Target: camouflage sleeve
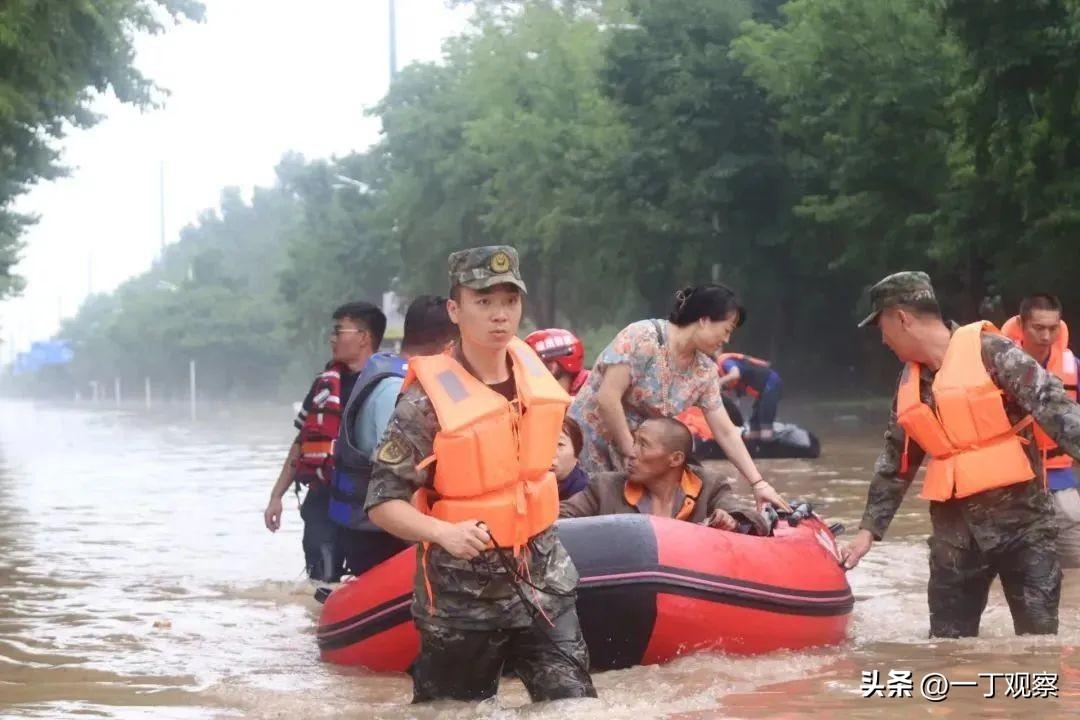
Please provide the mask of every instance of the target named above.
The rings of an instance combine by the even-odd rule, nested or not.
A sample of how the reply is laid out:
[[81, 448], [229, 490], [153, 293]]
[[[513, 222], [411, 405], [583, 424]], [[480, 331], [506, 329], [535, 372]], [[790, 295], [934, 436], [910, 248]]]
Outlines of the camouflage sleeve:
[[1059, 378], [1048, 372], [1035, 360], [1023, 350], [1005, 337], [985, 332], [982, 336], [982, 357], [992, 380], [1056, 442], [1064, 452], [1076, 459], [1080, 459], [1080, 407], [1069, 399]]
[[417, 384], [403, 391], [397, 402], [381, 441], [374, 454], [372, 475], [365, 505], [365, 511], [387, 501], [397, 499], [409, 502], [416, 490], [429, 485], [434, 467], [433, 463], [422, 470], [417, 469], [418, 464], [433, 453], [433, 441], [438, 428], [437, 419], [430, 401]]
[[901, 468], [907, 435], [897, 420], [895, 401], [884, 437], [884, 447], [875, 464], [875, 474], [870, 484], [866, 505], [860, 527], [870, 532], [876, 540], [881, 540], [899, 507], [925, 455], [921, 447], [914, 443], [907, 443], [908, 457], [908, 467], [901, 473]]

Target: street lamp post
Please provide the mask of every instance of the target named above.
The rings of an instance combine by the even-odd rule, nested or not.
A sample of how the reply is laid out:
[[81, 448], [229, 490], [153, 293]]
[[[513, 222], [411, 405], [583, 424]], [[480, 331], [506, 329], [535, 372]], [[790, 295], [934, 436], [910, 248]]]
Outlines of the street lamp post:
[[392, 83], [396, 75], [397, 69], [396, 26], [396, 0], [388, 0], [389, 4], [389, 70], [390, 82]]

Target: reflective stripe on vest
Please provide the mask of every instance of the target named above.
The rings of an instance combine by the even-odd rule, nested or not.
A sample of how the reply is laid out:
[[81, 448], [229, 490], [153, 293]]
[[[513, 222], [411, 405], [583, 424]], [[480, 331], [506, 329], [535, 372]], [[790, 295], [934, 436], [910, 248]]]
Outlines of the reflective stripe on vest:
[[[897, 417], [909, 440], [917, 443], [930, 457], [920, 497], [934, 501], [943, 501], [1027, 481], [1036, 477], [1017, 432], [1029, 419], [1015, 427], [1007, 418], [1001, 391], [992, 381], [982, 361], [981, 333], [998, 331], [990, 323], [974, 323], [960, 328], [952, 336], [941, 368], [935, 377], [932, 390], [937, 412], [921, 401], [920, 392], [921, 366], [911, 363], [906, 367], [897, 394]], [[902, 470], [907, 471], [907, 452], [905, 448]]]
[[[1068, 347], [1069, 339], [1069, 330], [1067, 324], [1062, 320], [1056, 343], [1052, 347], [1046, 365], [1046, 370], [1059, 378], [1065, 387], [1066, 394], [1073, 402], [1077, 401], [1077, 366], [1075, 356]], [[1045, 470], [1067, 468], [1072, 467], [1073, 459], [1061, 450], [1049, 435], [1037, 424], [1034, 432], [1037, 445], [1043, 453]], [[1013, 316], [1002, 326], [1002, 333], [1024, 348], [1022, 323], [1019, 316]]]
[[299, 435], [300, 449], [296, 464], [295, 481], [302, 484], [318, 483], [329, 484], [333, 478], [334, 458], [334, 446], [339, 432], [342, 407], [340, 395], [342, 375], [348, 371], [348, 367], [342, 363], [334, 363], [318, 376], [313, 386], [312, 407], [305, 418]]
[[421, 511], [449, 522], [483, 520], [498, 546], [518, 548], [551, 525], [558, 516], [558, 484], [550, 470], [569, 397], [528, 345], [515, 338], [508, 347], [518, 398], [513, 404], [468, 373], [450, 354], [411, 358], [405, 387], [418, 380], [431, 401], [441, 427], [434, 438], [435, 473], [432, 490], [418, 492], [414, 502]]

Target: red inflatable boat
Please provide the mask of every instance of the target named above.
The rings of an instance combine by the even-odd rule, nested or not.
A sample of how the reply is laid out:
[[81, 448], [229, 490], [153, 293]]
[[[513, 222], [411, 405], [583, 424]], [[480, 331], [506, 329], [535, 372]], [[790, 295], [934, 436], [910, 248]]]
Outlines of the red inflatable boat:
[[[694, 651], [711, 650], [748, 654], [842, 643], [854, 602], [832, 533], [815, 515], [793, 527], [781, 521], [773, 537], [753, 537], [669, 519], [637, 515], [621, 515], [559, 521], [560, 537], [574, 560], [581, 577], [577, 606], [593, 669], [601, 670], [664, 662]], [[418, 637], [410, 616], [416, 552], [408, 549], [360, 577], [346, 582], [326, 598], [317, 633], [322, 659], [333, 663], [363, 666], [375, 671], [405, 671], [418, 652]]]

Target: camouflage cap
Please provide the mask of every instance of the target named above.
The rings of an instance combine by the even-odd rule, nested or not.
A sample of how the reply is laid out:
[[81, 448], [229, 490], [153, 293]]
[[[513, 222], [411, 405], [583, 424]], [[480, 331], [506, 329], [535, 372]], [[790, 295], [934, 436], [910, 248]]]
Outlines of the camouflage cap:
[[928, 301], [937, 301], [929, 276], [922, 271], [902, 271], [887, 276], [870, 288], [869, 294], [872, 313], [857, 325], [861, 327], [876, 323], [880, 314], [886, 308], [903, 304], [911, 304]]
[[485, 246], [453, 252], [448, 259], [450, 289], [460, 285], [476, 290], [483, 289], [506, 283], [516, 285], [523, 293], [527, 292], [526, 286], [521, 276], [517, 251], [511, 246]]

